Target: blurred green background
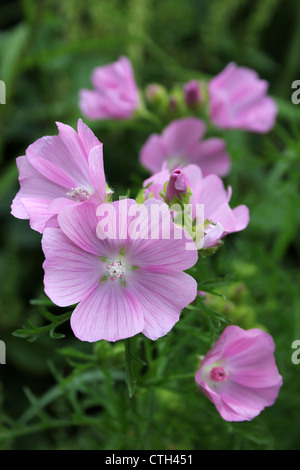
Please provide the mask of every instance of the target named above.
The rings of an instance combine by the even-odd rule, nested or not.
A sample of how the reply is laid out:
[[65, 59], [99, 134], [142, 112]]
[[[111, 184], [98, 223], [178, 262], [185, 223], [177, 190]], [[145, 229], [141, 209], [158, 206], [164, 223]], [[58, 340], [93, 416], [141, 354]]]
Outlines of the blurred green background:
[[[300, 339], [299, 248], [300, 107], [291, 103], [291, 83], [300, 77], [300, 3], [295, 0], [120, 0], [65, 1], [50, 0], [2, 0], [0, 8], [0, 79], [6, 83], [6, 105], [0, 105], [0, 214], [1, 220], [0, 287], [0, 339], [6, 342], [8, 364], [0, 366], [0, 449], [298, 449], [300, 445], [299, 395], [300, 389], [300, 366], [292, 363], [292, 341]], [[30, 230], [28, 222], [15, 219], [10, 215], [10, 204], [19, 187], [15, 160], [37, 138], [58, 133], [54, 121], [60, 121], [75, 127], [79, 117], [78, 92], [80, 88], [91, 88], [90, 77], [93, 67], [116, 60], [121, 55], [127, 55], [132, 61], [138, 86], [143, 89], [149, 82], [159, 82], [170, 88], [194, 78], [210, 77], [218, 73], [231, 61], [253, 68], [270, 83], [270, 93], [277, 101], [280, 111], [277, 124], [270, 134], [264, 136], [235, 131], [224, 133], [233, 162], [232, 171], [225, 182], [233, 186], [232, 206], [248, 204], [252, 220], [246, 230], [226, 238], [224, 246], [213, 256], [202, 260], [203, 279], [230, 277], [228, 283], [216, 288], [227, 298], [211, 297], [208, 302], [211, 308], [245, 328], [261, 325], [273, 336], [276, 344], [276, 362], [285, 382], [275, 405], [265, 410], [251, 423], [230, 424], [223, 421], [205, 397], [198, 393], [193, 380], [171, 380], [163, 384], [157, 379], [155, 387], [144, 383], [130, 400], [124, 382], [123, 344], [83, 344], [75, 339], [67, 322], [56, 330], [66, 338], [53, 340], [46, 331], [31, 342], [12, 334], [29, 320], [36, 326], [48, 325], [41, 306], [30, 301], [43, 295], [43, 259], [39, 234]], [[151, 345], [146, 342], [145, 355], [160, 378], [166, 371], [171, 375], [193, 372], [197, 364], [197, 356], [208, 351], [211, 323], [220, 331], [224, 326], [217, 316], [207, 319], [208, 312], [195, 308], [176, 325], [173, 333]], [[108, 181], [119, 193], [133, 187], [133, 194], [148, 173], [138, 164], [139, 151], [145, 140], [155, 130], [148, 122], [87, 122], [104, 144], [105, 169]], [[139, 353], [141, 347], [137, 340], [135, 347]], [[53, 315], [62, 312], [52, 308]]]

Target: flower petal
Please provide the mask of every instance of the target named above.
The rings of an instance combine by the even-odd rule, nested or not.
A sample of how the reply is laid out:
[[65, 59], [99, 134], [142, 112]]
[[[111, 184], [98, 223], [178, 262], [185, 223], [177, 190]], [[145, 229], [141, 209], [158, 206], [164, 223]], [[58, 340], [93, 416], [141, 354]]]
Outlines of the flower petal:
[[43, 234], [42, 243], [42, 248], [46, 258], [43, 265], [45, 273], [44, 280], [45, 292], [53, 302], [59, 306], [68, 306], [79, 302], [90, 294], [96, 287], [103, 276], [106, 272], [106, 268], [99, 258], [82, 250], [68, 239], [60, 229], [51, 228], [47, 228]]
[[143, 330], [143, 334], [153, 340], [155, 340], [169, 332], [170, 330], [179, 319], [181, 310], [191, 303], [195, 298], [197, 294], [197, 283], [192, 277], [183, 272], [170, 274], [152, 271], [149, 269], [140, 269], [126, 274], [126, 287], [134, 296], [141, 306], [145, 321], [145, 325]]
[[131, 293], [126, 290], [119, 281], [112, 281], [108, 280], [99, 284], [97, 288], [84, 300], [75, 309], [71, 317], [71, 326], [74, 333], [80, 340], [92, 342], [100, 340], [115, 341], [133, 336], [142, 331], [144, 326], [144, 319], [139, 305]]

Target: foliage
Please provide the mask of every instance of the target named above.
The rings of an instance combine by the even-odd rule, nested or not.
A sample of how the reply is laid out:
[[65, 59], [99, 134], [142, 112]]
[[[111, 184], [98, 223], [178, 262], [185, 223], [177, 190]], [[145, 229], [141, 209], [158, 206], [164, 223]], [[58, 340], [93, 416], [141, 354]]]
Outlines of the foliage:
[[[56, 1], [14, 0], [0, 3], [0, 79], [5, 81], [7, 88], [6, 106], [0, 104], [0, 215], [1, 219], [0, 288], [0, 336], [7, 346], [7, 364], [0, 369], [0, 448], [9, 449], [298, 449], [300, 430], [298, 416], [299, 367], [291, 362], [291, 343], [300, 337], [299, 261], [300, 251], [297, 236], [299, 231], [300, 111], [290, 100], [292, 81], [300, 77], [299, 38], [300, 6], [295, 2], [283, 2], [279, 0], [187, 0], [135, 0]], [[43, 298], [41, 237], [29, 228], [27, 221], [14, 220], [9, 214], [11, 202], [18, 188], [15, 158], [23, 154], [27, 146], [39, 137], [56, 133], [55, 121], [65, 122], [74, 127], [80, 114], [78, 107], [78, 89], [90, 86], [90, 73], [94, 67], [114, 60], [121, 55], [130, 55], [140, 88], [151, 82], [159, 82], [169, 89], [190, 79], [207, 77], [216, 74], [230, 61], [256, 69], [259, 75], [270, 81], [270, 91], [275, 96], [280, 110], [278, 123], [270, 135], [260, 136], [234, 131], [224, 134], [233, 163], [232, 171], [225, 182], [234, 188], [232, 205], [248, 204], [252, 220], [245, 231], [226, 237], [216, 254], [203, 258], [200, 269], [194, 273], [199, 289], [208, 293], [206, 298], [197, 297], [196, 301], [182, 312], [181, 319], [169, 334], [155, 342], [137, 336], [125, 347], [123, 342], [87, 344], [76, 341], [69, 326], [69, 310], [62, 311]], [[228, 423], [222, 420], [212, 405], [198, 391], [193, 378], [201, 355], [205, 354], [227, 324], [233, 321], [248, 328], [258, 324], [273, 335], [276, 345], [276, 361], [285, 382], [275, 406], [266, 410], [251, 423]], [[135, 195], [148, 173], [138, 165], [138, 153], [149, 133], [158, 131], [158, 124], [145, 119], [139, 122], [97, 122], [89, 123], [104, 145], [106, 177], [118, 195], [130, 187]]]

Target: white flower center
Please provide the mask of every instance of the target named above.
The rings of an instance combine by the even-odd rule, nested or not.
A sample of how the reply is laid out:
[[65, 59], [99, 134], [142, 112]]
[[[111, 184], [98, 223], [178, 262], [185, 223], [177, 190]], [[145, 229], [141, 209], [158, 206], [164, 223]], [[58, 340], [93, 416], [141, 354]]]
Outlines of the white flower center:
[[124, 275], [126, 271], [126, 267], [122, 265], [122, 262], [120, 261], [115, 261], [110, 264], [106, 264], [106, 267], [108, 271], [110, 278], [111, 281], [113, 281], [117, 279], [123, 279], [123, 275]]
[[67, 196], [69, 196], [76, 202], [82, 202], [90, 198], [90, 193], [86, 190], [80, 187], [76, 187], [78, 188], [72, 188], [67, 194]]

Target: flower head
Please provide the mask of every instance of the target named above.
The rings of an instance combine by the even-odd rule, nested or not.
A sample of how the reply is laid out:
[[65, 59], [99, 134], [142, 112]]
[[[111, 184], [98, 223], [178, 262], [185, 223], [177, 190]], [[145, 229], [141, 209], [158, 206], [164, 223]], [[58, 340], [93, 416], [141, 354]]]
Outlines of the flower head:
[[224, 177], [228, 172], [230, 168], [230, 159], [225, 149], [225, 142], [219, 138], [211, 138], [201, 141], [205, 132], [205, 125], [203, 121], [194, 117], [188, 117], [172, 121], [163, 131], [162, 135], [153, 134], [148, 139], [144, 145], [140, 153], [140, 162], [153, 174], [158, 172], [162, 169], [162, 165], [166, 160], [170, 172], [179, 166], [191, 163], [196, 164], [200, 167], [204, 175], [214, 173]]
[[277, 107], [275, 102], [271, 97], [267, 96], [268, 83], [264, 80], [259, 79], [256, 72], [246, 67], [239, 67], [234, 63], [229, 63], [224, 70], [210, 81], [208, 85], [210, 114], [212, 122], [217, 126], [223, 129], [242, 129], [260, 133], [267, 133], [274, 126], [277, 113]]
[[[48, 227], [43, 234], [42, 245], [45, 256], [44, 269], [45, 273], [44, 282], [46, 293], [54, 303], [60, 306], [70, 306], [78, 303], [71, 317], [71, 326], [75, 335], [82, 340], [91, 342], [103, 339], [113, 341], [133, 336], [140, 332], [154, 340], [166, 334], [178, 320], [181, 310], [195, 299], [197, 292], [197, 285], [194, 279], [183, 271], [194, 265], [198, 258], [196, 249], [186, 249], [186, 242], [193, 243], [189, 236], [171, 222], [168, 205], [152, 199], [139, 206], [134, 200], [126, 199], [98, 206], [98, 217], [93, 204], [67, 206], [61, 211], [58, 217], [60, 229]], [[155, 211], [161, 212], [162, 217], [158, 215]]]
[[[203, 214], [204, 220], [197, 220], [198, 224], [206, 220], [212, 222], [206, 226], [204, 238], [201, 242], [203, 248], [209, 248], [215, 246], [225, 235], [245, 229], [249, 222], [249, 211], [246, 205], [240, 205], [233, 209], [229, 206], [232, 190], [230, 186], [226, 191], [222, 180], [216, 175], [210, 175], [203, 177], [201, 170], [197, 165], [188, 165], [173, 171], [172, 174], [164, 164], [164, 168], [158, 173], [145, 180], [143, 184], [145, 189], [144, 194], [146, 199], [151, 196], [157, 199], [163, 198], [160, 195], [167, 181], [168, 183], [167, 188], [173, 188], [171, 195], [175, 194], [175, 185], [177, 182], [182, 184], [182, 188], [188, 186], [192, 194], [190, 198], [191, 216], [193, 221], [197, 215], [197, 205], [203, 205], [204, 210]], [[171, 200], [166, 191], [166, 197], [169, 203]], [[177, 190], [177, 196], [181, 192]]]
[[223, 332], [213, 348], [205, 356], [195, 378], [204, 393], [215, 405], [223, 419], [229, 421], [240, 421], [251, 420], [259, 414], [265, 407], [273, 405], [278, 395], [282, 382], [282, 378], [279, 373], [275, 362], [274, 355], [275, 346], [272, 337], [267, 333], [259, 329], [244, 330], [237, 326], [228, 326]]
[[30, 220], [31, 228], [42, 233], [46, 227], [58, 227], [57, 215], [63, 206], [84, 202], [88, 200], [98, 204], [106, 201], [106, 184], [103, 165], [103, 156], [102, 145], [90, 129], [79, 119], [77, 132], [69, 126], [61, 123], [57, 123], [59, 135], [42, 137], [28, 147], [25, 156], [17, 157], [17, 163], [19, 174], [20, 189], [13, 201], [11, 211], [15, 217]]
[[83, 114], [89, 119], [93, 120], [106, 119], [129, 119], [138, 108], [140, 104], [139, 93], [134, 77], [134, 74], [130, 60], [126, 57], [122, 56], [115, 62], [99, 67], [95, 68], [92, 74], [92, 82], [94, 90], [84, 89], [80, 91], [80, 101], [79, 105]]

